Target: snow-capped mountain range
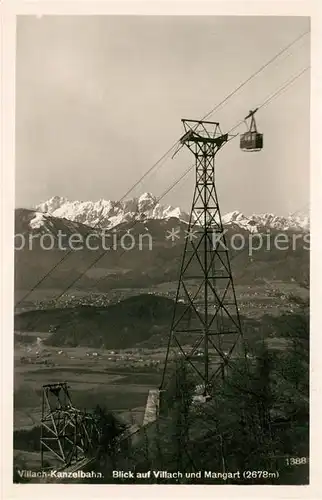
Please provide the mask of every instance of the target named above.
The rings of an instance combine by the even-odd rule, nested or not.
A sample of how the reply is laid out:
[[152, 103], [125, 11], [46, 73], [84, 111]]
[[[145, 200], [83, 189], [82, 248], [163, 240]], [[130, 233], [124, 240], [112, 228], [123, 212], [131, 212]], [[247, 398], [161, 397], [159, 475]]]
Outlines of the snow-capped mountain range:
[[36, 211], [60, 218], [64, 218], [87, 225], [91, 227], [104, 228], [111, 228], [121, 223], [133, 220], [164, 219], [174, 217], [184, 221], [188, 222], [190, 216], [178, 207], [167, 206], [161, 205], [153, 195], [149, 193], [145, 193], [139, 197], [123, 201], [99, 200], [95, 202], [89, 201], [72, 201], [56, 196], [37, 206]]
[[302, 231], [309, 231], [310, 225], [310, 220], [308, 215], [304, 213], [300, 213], [292, 214], [287, 217], [274, 215], [270, 213], [260, 214], [254, 214], [250, 216], [246, 216], [237, 210], [224, 215], [222, 219], [224, 225], [235, 225], [251, 232], [259, 232], [266, 229]]
[[[122, 201], [101, 200], [95, 201], [70, 201], [65, 198], [56, 196], [38, 205], [34, 217], [30, 222], [31, 229], [39, 229], [46, 221], [48, 216], [65, 219], [92, 227], [110, 229], [121, 223], [137, 220], [142, 221], [150, 219], [163, 219], [176, 218], [184, 222], [189, 222], [189, 214], [183, 211], [179, 207], [165, 206], [159, 203], [157, 199], [151, 193], [144, 193], [140, 197]], [[224, 225], [233, 225], [252, 232], [258, 232], [269, 229], [303, 231], [309, 231], [309, 215], [303, 214], [291, 215], [287, 217], [278, 216], [271, 214], [265, 214], [246, 216], [237, 210], [223, 216]]]

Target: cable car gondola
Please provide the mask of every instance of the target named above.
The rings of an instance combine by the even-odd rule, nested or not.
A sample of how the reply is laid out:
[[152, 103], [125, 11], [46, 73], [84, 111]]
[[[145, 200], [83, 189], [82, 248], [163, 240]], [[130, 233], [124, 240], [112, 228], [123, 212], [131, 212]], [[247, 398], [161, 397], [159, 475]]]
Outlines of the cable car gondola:
[[[250, 124], [248, 128], [248, 131], [240, 136], [240, 146], [241, 150], [248, 152], [260, 151], [263, 147], [263, 134], [258, 133], [255, 120], [254, 115], [258, 109], [257, 107], [255, 110], [249, 112], [249, 114], [245, 117], [245, 121], [250, 118], [251, 119]], [[247, 121], [246, 124], [248, 127]]]

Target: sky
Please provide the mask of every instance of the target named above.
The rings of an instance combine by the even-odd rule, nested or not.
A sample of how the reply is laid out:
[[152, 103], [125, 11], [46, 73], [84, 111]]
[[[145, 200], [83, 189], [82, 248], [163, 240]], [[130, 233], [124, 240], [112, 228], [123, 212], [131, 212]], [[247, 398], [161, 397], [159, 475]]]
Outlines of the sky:
[[[19, 16], [17, 24], [16, 88], [16, 206], [30, 208], [56, 195], [78, 200], [120, 199], [183, 134], [181, 118], [200, 119], [283, 48], [311, 27], [307, 17], [201, 16], [51, 16]], [[307, 210], [309, 201], [310, 136], [310, 72], [306, 71], [300, 78], [276, 99], [258, 111], [256, 118], [259, 132], [264, 133], [264, 149], [257, 153], [245, 153], [240, 150], [238, 137], [226, 144], [216, 157], [217, 190], [223, 213], [238, 210], [246, 214], [270, 212], [280, 215]], [[309, 33], [246, 85], [208, 118], [219, 122], [223, 133], [230, 129], [304, 68], [310, 65], [310, 37]], [[193, 171], [171, 190], [171, 186], [194, 161], [192, 154], [182, 149], [173, 159], [169, 159], [154, 169], [126, 198], [149, 192], [160, 198], [160, 202], [189, 210], [194, 188]], [[247, 131], [243, 123], [234, 133]]]

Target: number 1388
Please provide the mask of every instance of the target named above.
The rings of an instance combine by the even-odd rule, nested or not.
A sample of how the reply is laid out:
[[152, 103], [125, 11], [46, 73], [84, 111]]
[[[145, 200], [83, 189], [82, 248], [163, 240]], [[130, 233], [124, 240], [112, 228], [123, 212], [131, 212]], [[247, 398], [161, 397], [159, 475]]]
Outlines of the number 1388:
[[286, 465], [292, 466], [294, 465], [298, 465], [307, 464], [308, 462], [308, 458], [306, 457], [289, 457], [291, 458], [286, 458]]

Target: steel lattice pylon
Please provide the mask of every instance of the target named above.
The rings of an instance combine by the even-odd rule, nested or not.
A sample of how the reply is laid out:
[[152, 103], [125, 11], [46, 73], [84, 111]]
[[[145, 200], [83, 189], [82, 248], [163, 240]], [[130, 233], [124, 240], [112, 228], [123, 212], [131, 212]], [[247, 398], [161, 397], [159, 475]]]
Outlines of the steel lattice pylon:
[[92, 452], [97, 441], [97, 431], [93, 417], [89, 414], [74, 407], [72, 403], [67, 384], [68, 383], [60, 383], [44, 385], [42, 393], [42, 408], [41, 431], [40, 443], [41, 455], [41, 466], [44, 470], [44, 452], [47, 451], [60, 463], [62, 467], [67, 467], [76, 463]]
[[244, 355], [240, 319], [237, 304], [224, 228], [222, 222], [215, 184], [215, 155], [229, 139], [228, 134], [222, 134], [218, 122], [188, 120], [183, 119], [185, 133], [181, 139], [181, 144], [187, 146], [194, 155], [196, 180], [189, 225], [182, 261], [174, 311], [162, 381], [160, 388], [162, 391], [167, 370], [173, 359], [172, 352], [188, 362], [196, 378], [196, 384], [201, 387], [203, 396], [208, 397], [210, 389], [217, 375], [224, 376], [225, 370], [232, 356], [233, 351]]

